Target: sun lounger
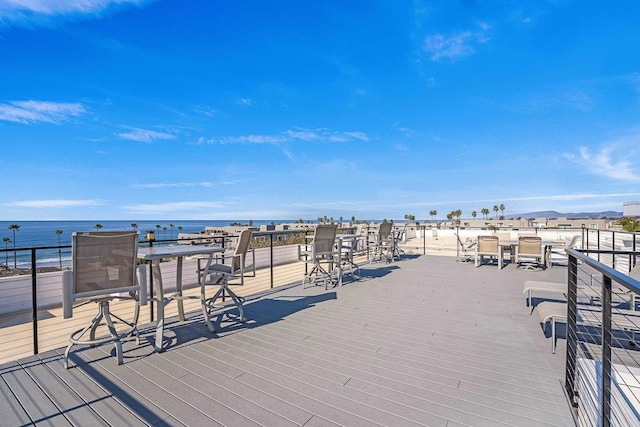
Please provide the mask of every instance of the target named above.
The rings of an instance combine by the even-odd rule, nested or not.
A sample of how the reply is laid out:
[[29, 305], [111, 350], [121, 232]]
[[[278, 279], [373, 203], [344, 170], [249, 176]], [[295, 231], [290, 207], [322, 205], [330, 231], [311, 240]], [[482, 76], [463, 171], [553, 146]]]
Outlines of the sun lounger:
[[[551, 323], [552, 352], [555, 354], [556, 346], [556, 323], [567, 323], [567, 303], [545, 301], [537, 305], [536, 311], [544, 327], [548, 321]], [[640, 312], [631, 310], [615, 309], [612, 313], [612, 328], [633, 333], [640, 332]], [[577, 325], [597, 326], [601, 326], [602, 313], [598, 310], [590, 310], [582, 309], [577, 312], [576, 321]], [[634, 339], [633, 334], [631, 339], [632, 343]]]
[[[532, 314], [534, 309], [532, 300], [534, 292], [555, 293], [563, 295], [566, 298], [568, 288], [567, 283], [555, 282], [531, 281], [525, 281], [523, 285], [523, 294], [526, 294], [527, 300], [527, 304], [531, 309], [530, 314]], [[594, 288], [587, 286], [581, 286], [578, 290], [579, 296], [587, 296], [590, 298], [590, 302], [600, 297], [600, 293]]]

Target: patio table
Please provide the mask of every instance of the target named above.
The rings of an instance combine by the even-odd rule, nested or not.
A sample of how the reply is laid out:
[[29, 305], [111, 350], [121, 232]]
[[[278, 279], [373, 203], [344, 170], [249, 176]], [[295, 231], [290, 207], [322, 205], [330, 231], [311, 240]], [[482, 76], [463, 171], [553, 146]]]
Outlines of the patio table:
[[[164, 307], [172, 301], [176, 300], [178, 304], [179, 321], [185, 321], [183, 304], [183, 300], [189, 297], [183, 297], [182, 274], [183, 260], [185, 256], [208, 255], [211, 259], [215, 253], [225, 252], [223, 248], [213, 246], [189, 245], [175, 245], [173, 246], [163, 246], [144, 248], [138, 248], [138, 259], [143, 260], [151, 261], [156, 290], [156, 294], [153, 299], [157, 301], [157, 318], [155, 344], [154, 345], [156, 351], [161, 352], [163, 349], [164, 325]], [[176, 291], [168, 297], [164, 297], [164, 289], [160, 266], [160, 261], [167, 258], [177, 258], [176, 285]]]

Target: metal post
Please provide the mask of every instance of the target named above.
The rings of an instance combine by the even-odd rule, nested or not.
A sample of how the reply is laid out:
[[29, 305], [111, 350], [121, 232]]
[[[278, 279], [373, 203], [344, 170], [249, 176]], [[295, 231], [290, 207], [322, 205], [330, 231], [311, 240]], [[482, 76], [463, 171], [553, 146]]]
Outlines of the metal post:
[[600, 262], [600, 252], [601, 248], [600, 243], [600, 230], [597, 230], [597, 261]]
[[569, 253], [568, 278], [567, 313], [566, 350], [565, 389], [570, 402], [574, 405], [577, 405], [576, 396], [576, 391], [575, 376], [577, 356], [577, 327], [576, 323], [577, 309], [577, 259]]
[[37, 299], [36, 295], [37, 289], [37, 281], [36, 258], [36, 249], [32, 247], [31, 252], [31, 264], [32, 286], [32, 320], [33, 342], [33, 350], [34, 354], [38, 354], [39, 351], [38, 346], [38, 330], [37, 307]]
[[611, 268], [615, 269], [616, 258], [615, 249], [615, 231], [612, 231], [612, 261]]
[[426, 255], [426, 226], [427, 225], [423, 226], [423, 255]]
[[[153, 262], [149, 260], [149, 293], [150, 315], [150, 322], [154, 322], [154, 294], [153, 271]], [[154, 241], [153, 233], [147, 233], [148, 239], [148, 244], [149, 248], [153, 247], [153, 239]], [[150, 237], [149, 234], [153, 234]]]
[[602, 380], [600, 393], [601, 395], [601, 425], [604, 427], [610, 426], [611, 416], [611, 352], [612, 336], [611, 325], [612, 321], [611, 316], [611, 301], [612, 281], [610, 277], [603, 275], [602, 292]]
[[273, 233], [271, 233], [270, 236], [270, 286], [273, 290], [274, 284], [274, 280], [273, 251]]

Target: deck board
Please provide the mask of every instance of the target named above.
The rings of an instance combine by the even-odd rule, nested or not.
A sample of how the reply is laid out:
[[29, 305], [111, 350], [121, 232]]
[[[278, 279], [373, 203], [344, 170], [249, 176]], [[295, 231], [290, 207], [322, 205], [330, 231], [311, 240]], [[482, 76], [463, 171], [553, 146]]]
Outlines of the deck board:
[[[142, 344], [138, 347], [133, 339], [124, 343], [125, 363], [118, 367], [110, 345], [73, 349], [70, 370], [63, 369], [61, 348], [0, 366], [3, 418], [18, 425], [37, 420], [54, 425], [206, 425], [393, 426], [427, 425], [432, 426], [570, 426], [574, 423], [560, 384], [564, 374], [564, 342], [560, 340], [557, 354], [550, 354], [550, 345], [535, 316], [530, 315], [520, 288], [525, 280], [565, 280], [566, 268], [555, 268], [540, 272], [526, 272], [509, 265], [502, 270], [489, 266], [475, 267], [450, 257], [412, 256], [392, 264], [361, 264], [362, 279], [325, 291], [324, 287], [291, 287], [261, 297], [249, 298], [245, 310], [248, 321], [242, 325], [226, 315], [219, 318], [217, 333], [210, 333], [203, 323], [197, 301], [190, 305], [186, 322], [167, 318], [166, 335], [167, 351], [153, 353], [153, 324], [141, 325]], [[300, 272], [290, 268], [280, 270], [288, 280]], [[265, 289], [256, 285], [251, 294]], [[260, 281], [269, 273], [259, 272]]]

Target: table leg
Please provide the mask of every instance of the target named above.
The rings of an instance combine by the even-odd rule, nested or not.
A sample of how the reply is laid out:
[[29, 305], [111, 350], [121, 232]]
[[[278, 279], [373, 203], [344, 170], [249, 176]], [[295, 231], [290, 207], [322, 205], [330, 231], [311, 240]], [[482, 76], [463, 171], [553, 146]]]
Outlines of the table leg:
[[163, 287], [160, 268], [160, 260], [152, 260], [154, 280], [156, 287], [157, 309], [157, 319], [155, 343], [154, 345], [157, 352], [163, 352], [164, 323], [164, 307], [165, 305], [163, 291]]

